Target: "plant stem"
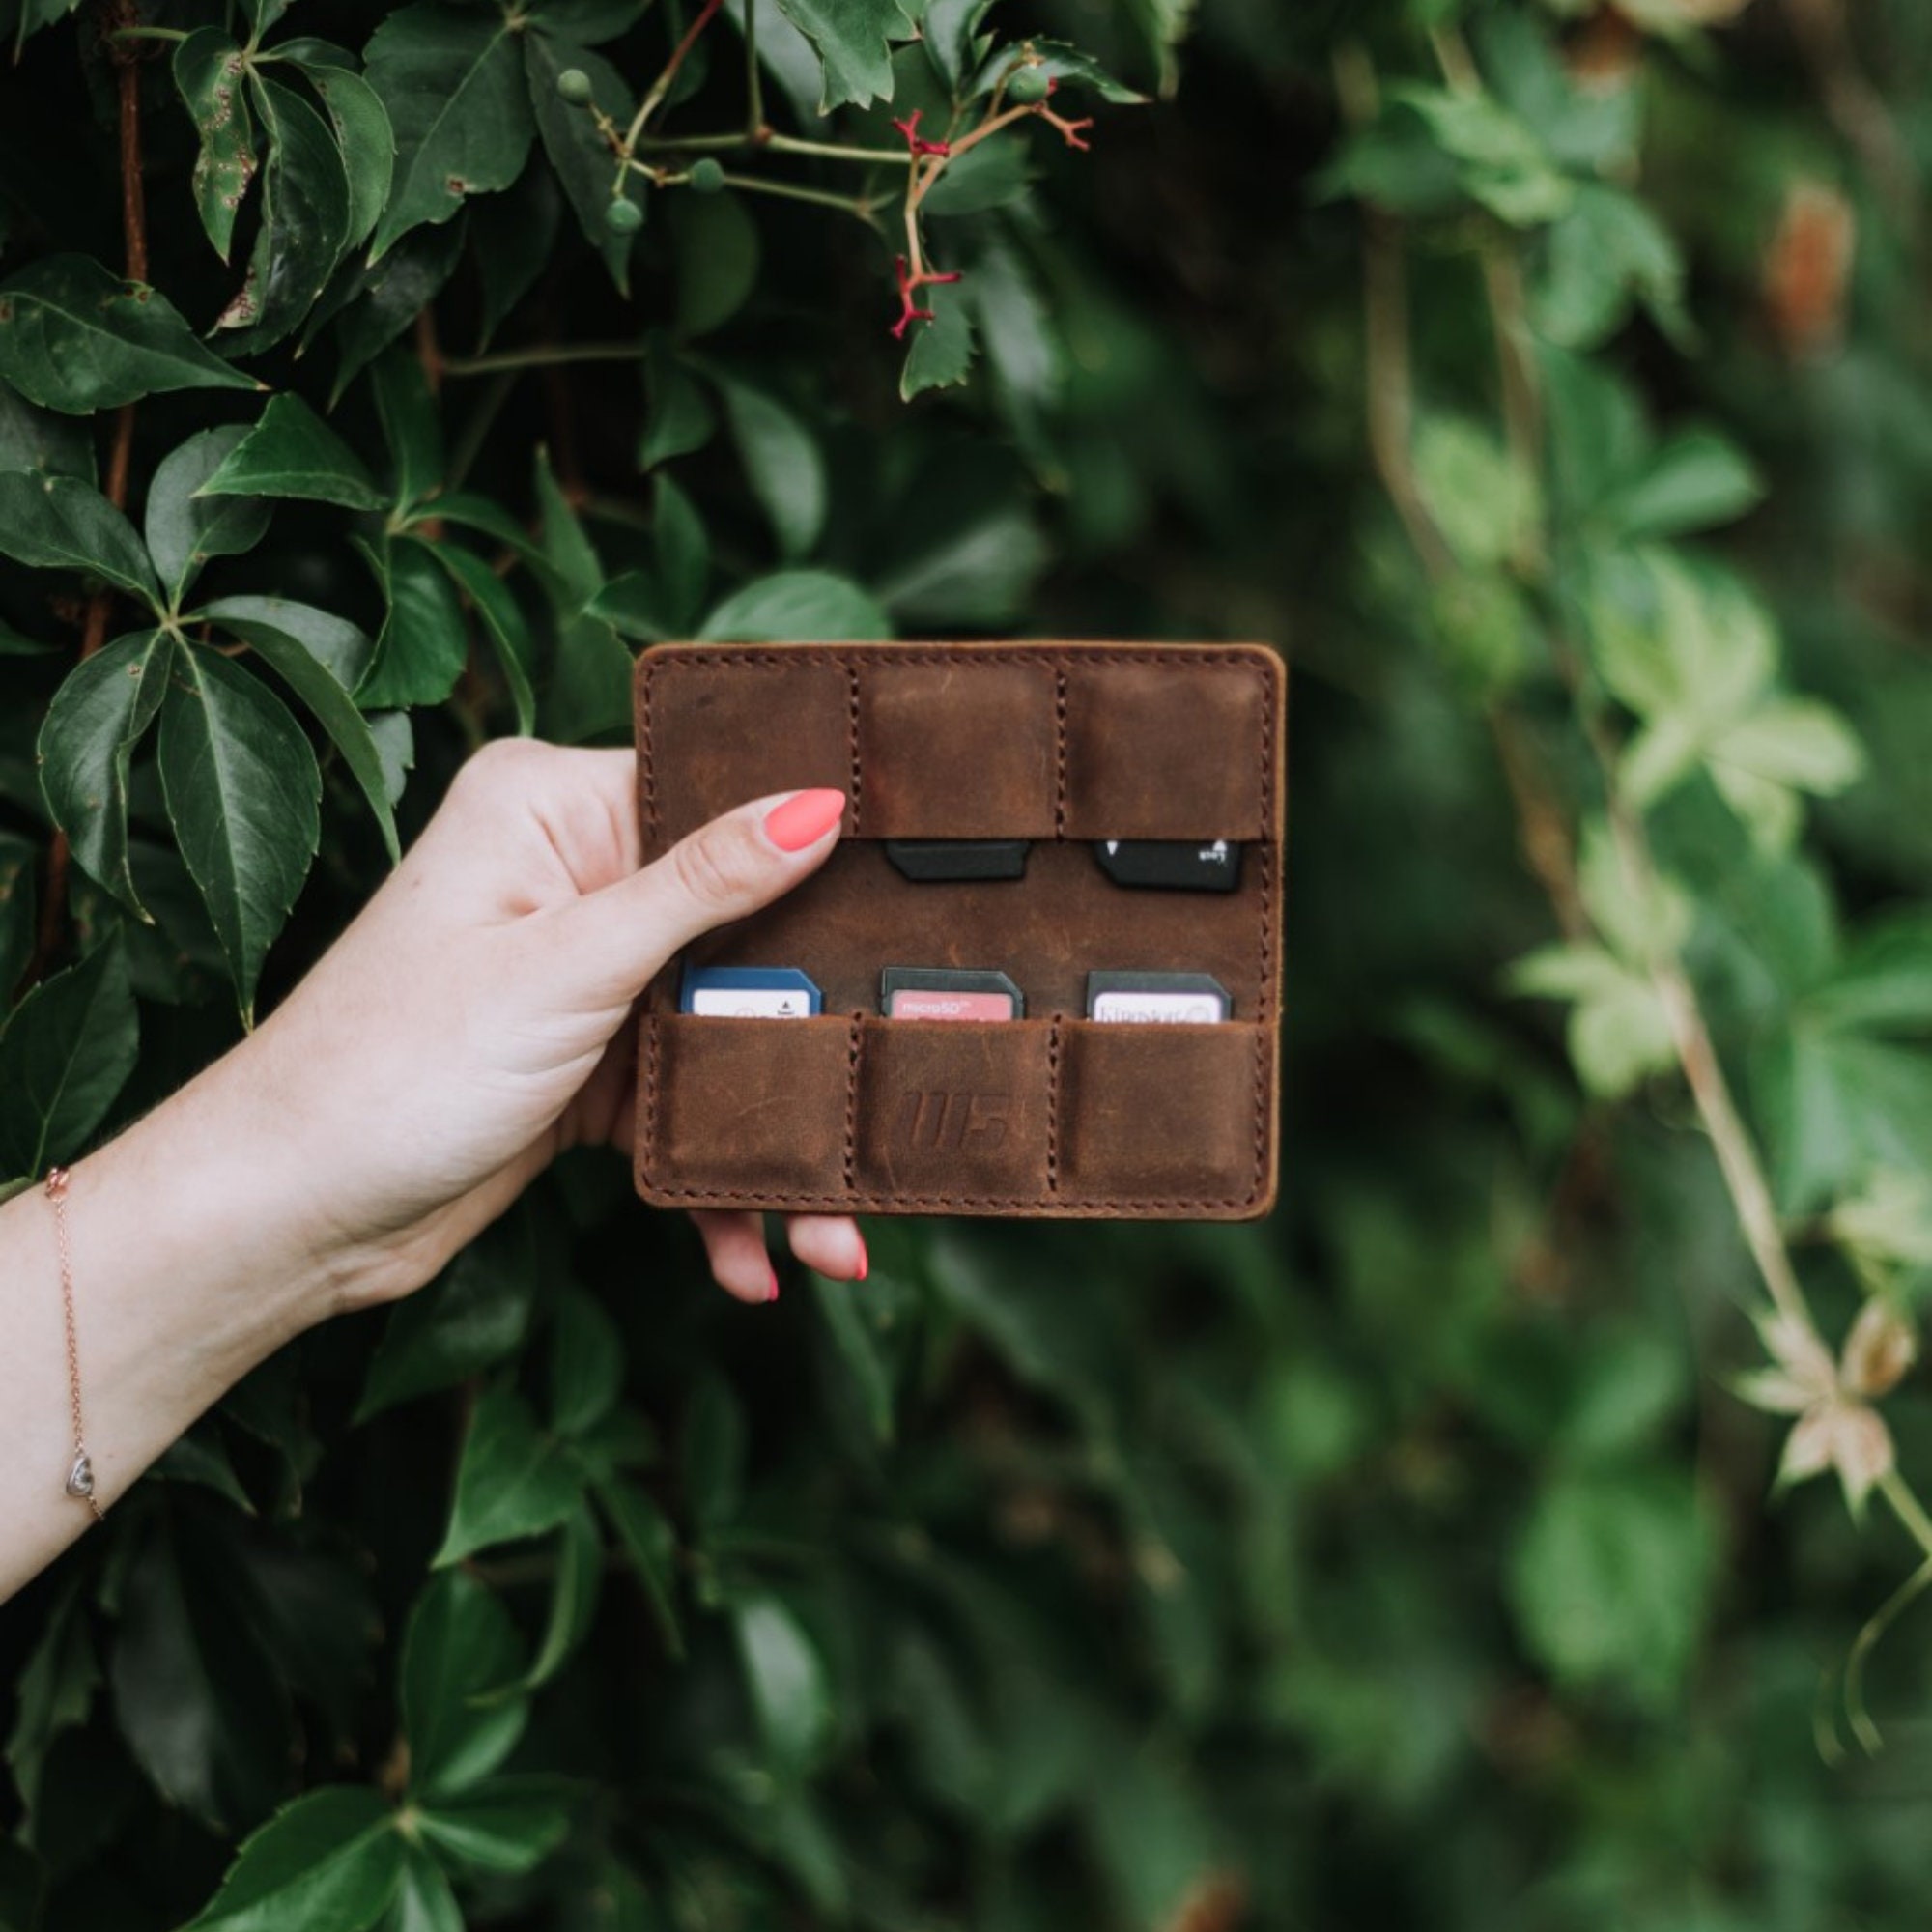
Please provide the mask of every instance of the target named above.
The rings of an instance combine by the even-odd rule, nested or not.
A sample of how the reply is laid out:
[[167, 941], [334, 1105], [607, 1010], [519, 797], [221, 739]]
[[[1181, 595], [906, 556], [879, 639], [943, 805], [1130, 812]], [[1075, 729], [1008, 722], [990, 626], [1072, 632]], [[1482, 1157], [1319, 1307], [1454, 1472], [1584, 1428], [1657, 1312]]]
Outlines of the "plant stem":
[[756, 41], [757, 0], [745, 0], [741, 29], [746, 66], [747, 114], [747, 135], [755, 141], [764, 123], [761, 71], [759, 65]]
[[767, 135], [759, 145], [772, 152], [859, 162], [907, 164], [915, 158], [911, 156], [888, 149], [878, 149], [819, 142], [774, 132]]
[[642, 344], [608, 343], [604, 344], [544, 345], [527, 349], [492, 353], [471, 356], [447, 356], [441, 364], [444, 375], [453, 377], [472, 377], [509, 371], [549, 368], [572, 364], [631, 361], [639, 359], [646, 354]]
[[673, 50], [666, 66], [640, 103], [624, 136], [622, 151], [627, 161], [630, 157], [650, 118], [667, 95], [691, 49], [722, 6], [722, 0], [704, 0], [698, 13]]
[[872, 203], [863, 198], [843, 195], [831, 191], [727, 171], [723, 178], [728, 185], [743, 190], [767, 194], [839, 210], [852, 213], [870, 225], [872, 221]]

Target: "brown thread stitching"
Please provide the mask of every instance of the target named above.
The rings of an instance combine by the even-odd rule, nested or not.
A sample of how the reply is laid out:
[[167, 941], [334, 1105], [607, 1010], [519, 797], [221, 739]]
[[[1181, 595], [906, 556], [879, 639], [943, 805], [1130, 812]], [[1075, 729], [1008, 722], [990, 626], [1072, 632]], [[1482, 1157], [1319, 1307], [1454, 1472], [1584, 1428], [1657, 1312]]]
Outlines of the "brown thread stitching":
[[644, 1149], [640, 1151], [639, 1171], [642, 1178], [655, 1186], [651, 1179], [650, 1157], [658, 1146], [659, 1056], [662, 1029], [653, 1015], [646, 1015], [643, 1021], [646, 1065], [644, 1097], [646, 1122]]
[[[1268, 674], [1248, 652], [1207, 646], [1187, 651], [1143, 652], [1129, 650], [1080, 652], [1064, 656], [1055, 653], [986, 650], [934, 651], [880, 645], [871, 648], [897, 666], [930, 667], [968, 663], [991, 663], [1037, 668], [1043, 663], [1066, 667], [1100, 665], [1196, 667], [1244, 670], [1262, 678]], [[660, 651], [655, 663], [673, 660], [689, 668], [758, 667], [775, 668], [824, 661], [849, 668], [855, 661], [836, 651], [802, 648], [791, 654], [763, 651], [729, 651], [708, 645]]]
[[1064, 666], [1056, 666], [1056, 770], [1055, 835], [1059, 840], [1065, 838], [1067, 747], [1066, 734], [1068, 689], [1067, 671]]
[[847, 1056], [847, 1078], [842, 1172], [845, 1197], [851, 1200], [856, 1194], [856, 1130], [859, 1073], [863, 1035], [863, 1013], [855, 1009], [850, 1018]]
[[660, 838], [659, 809], [656, 791], [653, 724], [652, 679], [656, 668], [654, 660], [645, 660], [641, 689], [640, 748], [647, 829], [646, 857], [656, 854]]
[[1060, 1015], [1056, 1013], [1052, 1019], [1048, 1037], [1048, 1060], [1046, 1182], [1049, 1194], [1057, 1193], [1059, 1185], [1059, 1129], [1060, 1108], [1059, 1067], [1060, 1052]]
[[856, 838], [861, 834], [862, 781], [860, 740], [860, 679], [856, 663], [844, 659], [848, 687], [848, 734], [852, 822], [851, 835]]

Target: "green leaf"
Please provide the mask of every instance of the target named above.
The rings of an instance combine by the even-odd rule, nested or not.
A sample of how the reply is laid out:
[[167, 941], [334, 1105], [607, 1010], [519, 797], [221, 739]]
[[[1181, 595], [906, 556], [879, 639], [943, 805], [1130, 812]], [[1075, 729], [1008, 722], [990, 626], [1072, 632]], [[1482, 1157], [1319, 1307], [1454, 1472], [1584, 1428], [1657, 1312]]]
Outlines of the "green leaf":
[[[943, 218], [974, 214], [1016, 202], [1025, 194], [1035, 178], [1030, 146], [1022, 140], [991, 139], [969, 150], [950, 163], [922, 201], [923, 213]], [[952, 285], [940, 285], [924, 293], [937, 296]]]
[[0, 988], [17, 987], [32, 958], [36, 941], [36, 880], [41, 855], [33, 841], [14, 834], [0, 833]]
[[268, 157], [263, 171], [262, 220], [243, 284], [217, 320], [215, 329], [237, 331], [231, 346], [236, 354], [254, 355], [283, 340], [300, 327], [320, 298], [350, 242], [350, 187], [340, 150], [328, 126], [302, 96], [257, 71], [250, 76], [251, 97], [267, 136]]
[[602, 1421], [615, 1406], [623, 1385], [625, 1354], [618, 1327], [595, 1297], [581, 1290], [568, 1287], [557, 1299], [552, 1341], [550, 1397], [553, 1430], [564, 1438], [581, 1435]]
[[494, 10], [471, 11], [440, 4], [440, 0], [419, 0], [384, 17], [366, 47], [366, 75], [386, 109], [397, 141], [393, 189], [372, 242], [371, 261], [378, 260], [406, 233], [423, 223], [446, 223], [469, 195], [509, 187], [523, 170], [533, 130], [521, 61], [508, 19]]
[[[624, 78], [609, 61], [553, 31], [545, 15], [540, 15], [522, 41], [531, 105], [544, 148], [589, 243], [601, 256], [620, 295], [629, 293], [629, 263], [636, 242], [636, 233], [617, 233], [607, 220], [615, 174], [611, 153], [588, 108], [564, 100], [555, 87], [559, 73], [574, 69], [589, 77], [594, 104], [621, 128], [629, 124], [637, 103]], [[648, 208], [648, 198], [633, 192], [639, 207]]]
[[1021, 505], [1004, 501], [984, 514], [947, 530], [876, 583], [877, 600], [897, 623], [930, 631], [957, 625], [997, 631], [1019, 622], [1028, 610], [1039, 578], [1053, 559], [1048, 540], [1037, 520]]
[[1536, 482], [1493, 436], [1460, 418], [1433, 414], [1424, 416], [1415, 429], [1413, 458], [1415, 484], [1432, 521], [1459, 561], [1472, 568], [1505, 563], [1535, 536], [1540, 511]]
[[128, 865], [128, 785], [132, 753], [158, 711], [164, 694], [173, 646], [166, 633], [156, 630], [121, 637], [76, 667], [54, 696], [38, 739], [42, 784], [51, 817], [67, 837], [74, 859], [98, 883], [145, 920]]
[[400, 1403], [452, 1386], [517, 1353], [527, 1332], [537, 1286], [537, 1268], [526, 1219], [514, 1214], [496, 1223], [457, 1256], [432, 1284], [395, 1305], [374, 1357], [354, 1420], [357, 1426]]
[[597, 1610], [604, 1578], [604, 1548], [596, 1519], [587, 1502], [582, 1500], [557, 1533], [550, 1607], [538, 1652], [527, 1672], [511, 1688], [517, 1694], [533, 1690], [552, 1681], [587, 1635]]
[[0, 473], [0, 553], [31, 567], [72, 570], [112, 582], [157, 610], [157, 591], [147, 553], [125, 515], [89, 484], [68, 476], [19, 471]]
[[257, 168], [252, 122], [247, 105], [242, 50], [227, 34], [214, 27], [198, 27], [176, 46], [173, 64], [174, 80], [201, 139], [192, 178], [194, 199], [205, 232], [223, 263], [229, 260], [235, 222]]
[[[1068, 43], [1029, 35], [1027, 44], [1034, 58], [1031, 65], [1045, 78], [1091, 91], [1112, 104], [1146, 104], [1150, 97], [1119, 81], [1092, 57]], [[980, 67], [971, 84], [972, 99], [990, 92], [998, 80], [1014, 70], [1015, 49], [1001, 46]], [[922, 29], [923, 37], [931, 42], [935, 14], [939, 10], [937, 5], [929, 6]], [[968, 0], [973, 14], [987, 11], [980, 0]], [[949, 10], [956, 16], [958, 8]]]
[[650, 1496], [630, 1482], [608, 1478], [595, 1484], [594, 1494], [644, 1589], [669, 1655], [680, 1660], [685, 1654], [676, 1607], [677, 1538], [670, 1522]]
[[395, 160], [395, 138], [383, 100], [356, 70], [354, 57], [324, 41], [300, 39], [278, 43], [274, 54], [298, 66], [316, 90], [330, 120], [344, 166], [349, 201], [345, 249], [355, 249], [368, 239], [388, 199]]
[[379, 753], [369, 724], [332, 668], [313, 653], [299, 635], [279, 628], [263, 607], [272, 607], [274, 600], [241, 598], [215, 601], [203, 613], [223, 630], [250, 644], [256, 653], [291, 688], [333, 742], [374, 814], [392, 864], [400, 860], [399, 840]]
[[1197, 0], [1124, 0], [1125, 13], [1138, 30], [1157, 68], [1160, 92], [1164, 97], [1173, 95], [1179, 76], [1176, 51], [1192, 25]]
[[579, 1502], [582, 1481], [553, 1436], [540, 1430], [527, 1406], [513, 1391], [497, 1388], [487, 1391], [476, 1405], [464, 1442], [449, 1527], [434, 1561], [439, 1569], [447, 1567], [479, 1550], [553, 1529], [568, 1518]]
[[809, 39], [821, 63], [821, 88], [817, 108], [821, 116], [847, 102], [865, 107], [875, 98], [891, 99], [893, 92], [891, 42], [912, 40], [918, 28], [898, 0], [779, 0], [780, 11]]
[[770, 519], [783, 559], [793, 562], [812, 550], [822, 532], [828, 506], [828, 487], [822, 455], [813, 437], [791, 412], [763, 391], [713, 370], [725, 406], [728, 422], [751, 487]]
[[403, 1645], [400, 1687], [404, 1732], [410, 1746], [411, 1790], [420, 1795], [457, 1792], [488, 1776], [515, 1745], [527, 1717], [527, 1702], [492, 1695], [523, 1672], [523, 1648], [514, 1625], [497, 1597], [463, 1571], [446, 1571], [430, 1577], [412, 1612]]
[[415, 1845], [407, 1848], [402, 1882], [379, 1932], [465, 1932], [464, 1918], [449, 1881], [432, 1856]]
[[430, 545], [402, 535], [386, 541], [382, 550], [364, 550], [384, 593], [387, 611], [373, 665], [355, 694], [363, 709], [439, 704], [447, 699], [468, 664], [469, 635], [451, 580]]
[[35, 408], [4, 383], [0, 383], [0, 471], [28, 470], [73, 476], [91, 484], [97, 479], [91, 425]]
[[613, 579], [601, 589], [586, 608], [588, 613], [607, 622], [623, 637], [647, 643], [676, 639], [691, 627], [678, 623], [671, 614], [665, 588], [654, 575], [633, 570]]
[[365, 1786], [329, 1786], [298, 1799], [244, 1841], [218, 1892], [186, 1932], [368, 1932], [388, 1909], [402, 1880], [404, 1846], [393, 1813], [378, 1791]]
[[159, 762], [165, 799], [185, 861], [206, 903], [230, 969], [244, 1020], [252, 1023], [253, 999], [263, 960], [300, 889], [318, 845], [320, 776], [309, 742], [282, 703], [256, 679], [213, 651], [191, 644], [177, 650], [161, 713]]
[[1406, 85], [1390, 89], [1391, 102], [1419, 116], [1440, 149], [1457, 162], [1463, 191], [1511, 226], [1534, 226], [1555, 219], [1570, 208], [1575, 185], [1557, 166], [1546, 146], [1528, 126], [1490, 96], [1443, 87]]
[[375, 647], [369, 636], [348, 620], [303, 603], [280, 597], [240, 596], [217, 600], [202, 614], [220, 612], [266, 625], [298, 639], [308, 653], [327, 668], [337, 683], [352, 691], [369, 664]]
[[165, 391], [206, 387], [254, 389], [261, 385], [207, 350], [168, 301], [154, 289], [122, 280], [89, 258], [61, 254], [37, 263], [0, 286], [0, 378], [33, 402], [71, 413], [84, 414]]
[[1816, 794], [1833, 795], [1854, 782], [1865, 769], [1861, 746], [1841, 716], [1828, 706], [1811, 699], [1781, 699], [1764, 703], [1719, 736], [1711, 751], [1717, 764], [1738, 767], [1759, 779]]
[[1626, 538], [1674, 535], [1732, 521], [1753, 507], [1765, 494], [1759, 474], [1730, 441], [1709, 432], [1690, 432], [1664, 444], [1652, 456], [1645, 473], [1603, 507], [1602, 515]]
[[223, 500], [197, 495], [250, 432], [242, 426], [233, 425], [201, 431], [171, 453], [157, 469], [150, 486], [145, 514], [145, 540], [170, 608], [176, 608], [209, 556], [244, 554], [267, 532], [272, 511], [269, 502], [244, 497]]
[[398, 348], [376, 360], [371, 385], [396, 482], [395, 495], [398, 509], [408, 510], [438, 490], [443, 482], [445, 464], [442, 436], [436, 401], [430, 390], [419, 356]]
[[305, 498], [333, 503], [355, 511], [384, 508], [387, 499], [354, 450], [299, 397], [290, 392], [273, 396], [259, 420], [200, 492], [209, 497], [227, 495]]
[[777, 1599], [766, 1595], [733, 1605], [733, 1625], [748, 1687], [773, 1775], [785, 1781], [801, 1777], [812, 1765], [833, 1734], [834, 1713], [829, 1677], [821, 1654], [792, 1611]]
[[723, 641], [869, 641], [892, 637], [891, 621], [872, 595], [848, 580], [824, 571], [800, 570], [777, 573], [752, 582], [715, 607], [698, 630], [699, 638]]
[[477, 610], [511, 696], [518, 734], [528, 735], [534, 730], [536, 709], [533, 683], [537, 649], [523, 611], [508, 587], [481, 557], [456, 544], [440, 543], [431, 547], [435, 557]]
[[1549, 230], [1546, 269], [1531, 308], [1537, 328], [1549, 340], [1567, 348], [1585, 349], [1596, 347], [1623, 324], [1634, 299], [1642, 303], [1664, 332], [1682, 347], [1688, 345], [1693, 332], [1683, 303], [1684, 265], [1676, 242], [1649, 208], [1635, 196], [1605, 185], [1585, 182], [1576, 185], [1571, 205]]
[[39, 983], [0, 1026], [0, 1179], [39, 1177], [51, 1163], [71, 1161], [103, 1118], [133, 1068], [138, 1054], [138, 1021], [125, 950], [118, 938], [99, 947], [81, 962]]
[[900, 379], [899, 393], [904, 402], [928, 389], [956, 386], [966, 382], [974, 355], [974, 330], [971, 305], [955, 285], [937, 285], [923, 292], [932, 312], [932, 321], [912, 324], [913, 335]]
[[1639, 1468], [1616, 1473], [1560, 1473], [1546, 1486], [1517, 1547], [1510, 1567], [1510, 1595], [1528, 1645], [1565, 1688], [1616, 1687], [1648, 1709], [1669, 1709], [1690, 1666], [1704, 1619], [1718, 1547], [1710, 1518], [1689, 1477], [1675, 1470]]
[[576, 1788], [556, 1777], [527, 1775], [499, 1776], [467, 1790], [423, 1804], [416, 1815], [422, 1835], [431, 1845], [462, 1866], [483, 1873], [517, 1874], [529, 1871], [562, 1841], [569, 1830]]
[[447, 225], [407, 237], [371, 268], [353, 268], [335, 335], [340, 357], [328, 404], [333, 409], [359, 371], [407, 330], [437, 297], [453, 272], [463, 252], [467, 223], [461, 217]]
[[654, 331], [646, 343], [645, 370], [648, 406], [646, 426], [639, 450], [639, 468], [647, 471], [660, 464], [705, 447], [716, 431], [716, 415], [699, 383], [680, 359], [666, 334]]
[[471, 207], [470, 225], [475, 245], [470, 256], [479, 280], [478, 348], [486, 350], [498, 328], [551, 269], [561, 217], [561, 197], [553, 173], [532, 167], [506, 192], [483, 198]]
[[724, 325], [743, 307], [756, 284], [761, 253], [757, 227], [737, 194], [726, 192], [707, 197], [681, 192], [670, 200], [670, 227], [674, 259], [676, 321], [679, 336], [689, 339], [708, 333]]
[[33, 1814], [41, 1804], [43, 1772], [57, 1738], [88, 1721], [102, 1676], [90, 1630], [88, 1601], [75, 1576], [68, 1582], [40, 1620], [38, 1633], [16, 1678], [17, 1704], [15, 1719], [7, 1741], [5, 1754], [26, 1810]]
[[687, 494], [666, 473], [660, 472], [652, 481], [653, 540], [666, 605], [674, 624], [685, 629], [698, 621], [711, 575], [710, 544], [702, 520]]
[[863, 1287], [814, 1274], [812, 1283], [836, 1350], [850, 1375], [872, 1435], [882, 1446], [892, 1442], [895, 1423], [892, 1376], [867, 1317], [871, 1310], [864, 1304], [867, 1292]]

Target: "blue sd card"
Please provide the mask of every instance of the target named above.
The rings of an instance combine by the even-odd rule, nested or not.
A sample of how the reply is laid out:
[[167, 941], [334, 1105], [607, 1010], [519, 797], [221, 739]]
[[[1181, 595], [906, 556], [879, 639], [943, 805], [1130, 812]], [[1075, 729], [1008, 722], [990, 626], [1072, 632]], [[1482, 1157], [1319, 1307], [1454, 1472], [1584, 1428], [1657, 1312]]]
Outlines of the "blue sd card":
[[729, 966], [697, 967], [687, 965], [681, 978], [680, 1011], [701, 1015], [783, 1018], [815, 1015], [823, 1010], [820, 988], [800, 969], [779, 966], [735, 967]]

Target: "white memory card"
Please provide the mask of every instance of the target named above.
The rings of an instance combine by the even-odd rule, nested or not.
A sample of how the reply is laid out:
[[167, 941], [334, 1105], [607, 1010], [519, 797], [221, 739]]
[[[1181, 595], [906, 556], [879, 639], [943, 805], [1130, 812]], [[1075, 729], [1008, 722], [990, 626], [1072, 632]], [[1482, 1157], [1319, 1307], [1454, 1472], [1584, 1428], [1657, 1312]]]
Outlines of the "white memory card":
[[1205, 974], [1124, 972], [1093, 972], [1088, 977], [1088, 1017], [1094, 1020], [1129, 1023], [1218, 1023], [1231, 1017], [1232, 1002], [1216, 979]]

